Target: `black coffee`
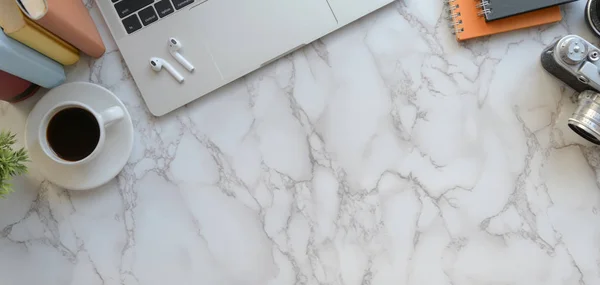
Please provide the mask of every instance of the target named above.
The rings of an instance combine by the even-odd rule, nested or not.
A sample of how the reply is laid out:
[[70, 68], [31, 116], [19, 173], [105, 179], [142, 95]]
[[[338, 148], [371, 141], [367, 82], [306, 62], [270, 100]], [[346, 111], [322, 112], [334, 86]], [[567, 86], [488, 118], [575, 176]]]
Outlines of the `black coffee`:
[[94, 115], [87, 110], [76, 107], [72, 107], [60, 111], [52, 117], [48, 125], [47, 132], [47, 138], [49, 145], [60, 158], [70, 161], [78, 161], [84, 159], [93, 152], [98, 144], [100, 136], [100, 128]]

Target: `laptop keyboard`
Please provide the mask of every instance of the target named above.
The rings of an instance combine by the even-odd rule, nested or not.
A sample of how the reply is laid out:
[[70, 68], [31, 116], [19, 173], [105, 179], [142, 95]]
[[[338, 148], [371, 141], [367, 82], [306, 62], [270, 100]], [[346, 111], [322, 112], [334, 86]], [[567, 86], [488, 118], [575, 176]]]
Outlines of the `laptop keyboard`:
[[127, 33], [130, 34], [176, 11], [194, 2], [194, 0], [111, 0], [117, 13], [121, 19]]

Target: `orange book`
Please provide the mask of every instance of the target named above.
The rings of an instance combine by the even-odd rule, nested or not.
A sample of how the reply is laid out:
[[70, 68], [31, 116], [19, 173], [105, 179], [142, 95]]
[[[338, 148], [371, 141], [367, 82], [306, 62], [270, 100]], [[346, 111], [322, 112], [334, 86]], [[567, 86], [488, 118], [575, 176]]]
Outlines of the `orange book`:
[[17, 2], [24, 14], [49, 31], [79, 49], [84, 53], [92, 57], [97, 58], [104, 54], [105, 48], [100, 35], [87, 9], [81, 0], [11, 0]]
[[477, 7], [478, 2], [473, 0], [448, 0], [452, 20], [452, 24], [457, 40], [461, 41], [484, 36], [495, 34], [552, 23], [560, 21], [562, 17], [559, 6], [555, 6], [531, 12], [493, 21], [487, 22], [481, 13], [481, 8]]

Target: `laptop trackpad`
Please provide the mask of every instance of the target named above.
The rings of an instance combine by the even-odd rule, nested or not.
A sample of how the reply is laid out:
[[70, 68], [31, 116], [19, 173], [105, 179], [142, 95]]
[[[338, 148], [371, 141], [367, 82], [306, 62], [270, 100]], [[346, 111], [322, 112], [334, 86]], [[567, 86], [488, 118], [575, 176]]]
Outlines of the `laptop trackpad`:
[[336, 20], [326, 0], [255, 0], [251, 1], [243, 0], [209, 0], [190, 10], [189, 23], [196, 25], [203, 35], [202, 39], [208, 48], [225, 80], [238, 77], [260, 66], [285, 52], [290, 51], [299, 46], [308, 43], [329, 32], [334, 30], [337, 26]]

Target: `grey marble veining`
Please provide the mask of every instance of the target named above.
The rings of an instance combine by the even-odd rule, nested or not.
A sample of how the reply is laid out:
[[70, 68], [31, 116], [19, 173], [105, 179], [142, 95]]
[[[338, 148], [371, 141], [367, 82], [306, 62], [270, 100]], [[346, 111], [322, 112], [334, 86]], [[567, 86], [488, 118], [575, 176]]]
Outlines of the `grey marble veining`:
[[[484, 38], [458, 44], [450, 33], [441, 0], [403, 0], [381, 10], [162, 118], [150, 116], [94, 4], [88, 4], [109, 50], [98, 61], [86, 58], [68, 70], [68, 81], [88, 81], [102, 85], [121, 97], [132, 114], [136, 141], [131, 159], [117, 178], [99, 189], [85, 192], [65, 191], [44, 180], [33, 164], [29, 175], [13, 180], [17, 192], [0, 202], [0, 284], [88, 285], [217, 284], [404, 284], [505, 285], [600, 284], [600, 191], [599, 186], [600, 150], [574, 135], [565, 124], [575, 107], [569, 98], [575, 93], [543, 71], [538, 58], [543, 48], [559, 37], [574, 32], [597, 44], [598, 40], [585, 27], [582, 12], [585, 0], [564, 6], [565, 20], [556, 24]], [[15, 131], [22, 137], [27, 114], [40, 96], [16, 105], [0, 104], [0, 128]]]

